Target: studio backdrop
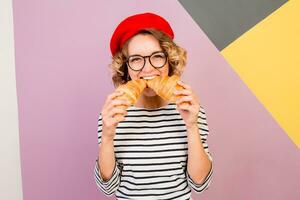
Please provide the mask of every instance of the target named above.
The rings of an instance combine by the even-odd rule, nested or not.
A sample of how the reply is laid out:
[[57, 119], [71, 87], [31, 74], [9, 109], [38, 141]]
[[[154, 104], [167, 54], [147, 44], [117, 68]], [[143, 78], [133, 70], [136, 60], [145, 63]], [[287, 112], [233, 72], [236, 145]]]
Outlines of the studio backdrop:
[[208, 142], [213, 159], [214, 173], [210, 187], [200, 195], [193, 192], [193, 199], [214, 200], [218, 199], [231, 200], [287, 199], [292, 200], [300, 199], [299, 183], [300, 177], [299, 135], [300, 129], [300, 74], [299, 70], [300, 0], [285, 1], [257, 0], [252, 1], [240, 0], [221, 1], [173, 0], [121, 0], [92, 0], [86, 1], [72, 0], [53, 0], [35, 1], [7, 0], [4, 8], [6, 15], [2, 17], [9, 22], [0, 32], [7, 33], [8, 40], [4, 40], [10, 55], [1, 57], [6, 60], [6, 64], [1, 65], [1, 123], [1, 136], [0, 199], [27, 200], [88, 200], [111, 199], [98, 190], [93, 175], [94, 166], [98, 151], [97, 127], [99, 114], [106, 98], [114, 89], [108, 65], [112, 61], [108, 42], [116, 25], [127, 16], [144, 12], [158, 13], [169, 21], [174, 30], [176, 43], [187, 50], [188, 61], [182, 79], [192, 87], [198, 95], [201, 103], [205, 109], [210, 132]]

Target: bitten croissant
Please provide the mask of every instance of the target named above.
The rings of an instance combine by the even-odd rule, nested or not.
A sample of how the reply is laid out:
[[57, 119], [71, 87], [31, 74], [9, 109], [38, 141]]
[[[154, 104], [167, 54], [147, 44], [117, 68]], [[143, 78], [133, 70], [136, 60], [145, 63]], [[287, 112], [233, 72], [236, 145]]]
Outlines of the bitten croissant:
[[[129, 81], [125, 84], [119, 86], [116, 90], [123, 91], [124, 91], [123, 95], [117, 97], [118, 99], [127, 100], [129, 101], [131, 105], [137, 104], [136, 103], [140, 96], [143, 90], [145, 89], [146, 85], [146, 81], [143, 79], [139, 79], [137, 80], [131, 80]], [[127, 109], [128, 106], [124, 105], [119, 106]]]
[[[182, 96], [183, 95], [175, 95], [172, 93], [176, 90], [180, 90], [184, 88], [178, 84], [177, 81], [180, 80], [180, 77], [176, 75], [172, 75], [171, 77], [167, 76], [158, 76], [153, 79], [147, 80], [147, 85], [152, 89], [162, 98], [167, 101], [171, 103], [176, 103], [176, 100]], [[180, 104], [186, 104], [186, 102], [184, 102]]]

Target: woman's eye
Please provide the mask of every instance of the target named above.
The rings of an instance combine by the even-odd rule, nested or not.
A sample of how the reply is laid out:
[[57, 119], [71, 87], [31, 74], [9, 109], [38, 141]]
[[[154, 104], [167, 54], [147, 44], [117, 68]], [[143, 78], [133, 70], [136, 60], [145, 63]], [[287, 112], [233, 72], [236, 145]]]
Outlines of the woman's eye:
[[164, 55], [160, 54], [157, 54], [152, 57], [156, 58], [164, 58]]
[[141, 60], [141, 58], [133, 58], [129, 61], [132, 62], [137, 62]]

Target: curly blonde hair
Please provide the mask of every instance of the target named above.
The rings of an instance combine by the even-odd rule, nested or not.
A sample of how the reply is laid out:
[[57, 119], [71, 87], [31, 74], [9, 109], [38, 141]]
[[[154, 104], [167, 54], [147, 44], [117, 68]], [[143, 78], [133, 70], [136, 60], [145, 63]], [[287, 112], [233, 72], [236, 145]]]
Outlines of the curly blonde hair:
[[[164, 33], [158, 30], [154, 29], [144, 29], [138, 33], [141, 34], [150, 34], [154, 36], [158, 40], [161, 47], [168, 55], [169, 71], [169, 76], [176, 75], [180, 76], [183, 72], [184, 67], [186, 66], [187, 54], [186, 50], [179, 46], [175, 44], [175, 42], [168, 36]], [[112, 80], [115, 88], [120, 85], [125, 83], [131, 79], [128, 73], [128, 69], [126, 64], [126, 60], [128, 56], [128, 45], [130, 39], [124, 44], [122, 49], [117, 52], [112, 58], [112, 62], [109, 66], [111, 70], [112, 74]]]

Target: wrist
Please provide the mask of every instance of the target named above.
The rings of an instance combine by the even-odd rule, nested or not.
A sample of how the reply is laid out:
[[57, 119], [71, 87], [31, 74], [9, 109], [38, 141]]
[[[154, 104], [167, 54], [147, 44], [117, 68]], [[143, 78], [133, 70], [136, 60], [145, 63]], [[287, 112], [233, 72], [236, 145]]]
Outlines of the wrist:
[[101, 139], [102, 143], [112, 143], [114, 141], [114, 137], [106, 136], [103, 135]]
[[190, 125], [185, 127], [187, 127], [187, 135], [189, 140], [193, 140], [196, 138], [194, 137], [199, 137], [199, 129], [197, 125]]
[[186, 127], [188, 130], [193, 130], [198, 129], [198, 125], [197, 122], [195, 123], [187, 124]]

